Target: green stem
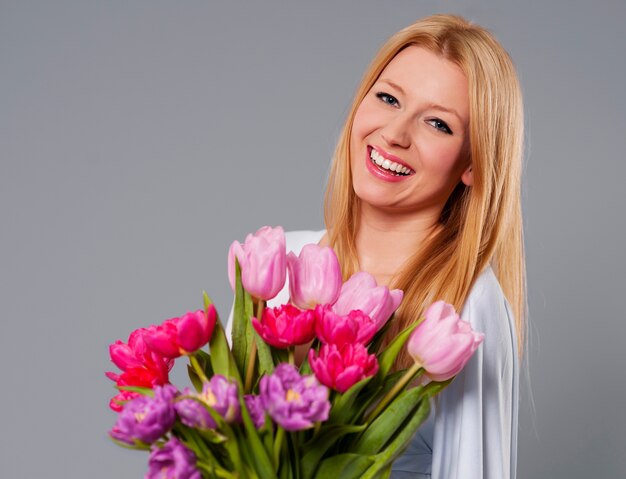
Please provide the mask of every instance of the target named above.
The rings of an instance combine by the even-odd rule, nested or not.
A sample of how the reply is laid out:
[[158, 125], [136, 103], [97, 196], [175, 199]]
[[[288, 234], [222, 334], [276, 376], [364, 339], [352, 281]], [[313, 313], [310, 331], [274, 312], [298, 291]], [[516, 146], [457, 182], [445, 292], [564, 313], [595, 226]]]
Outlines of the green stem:
[[[246, 393], [251, 392], [254, 375], [256, 360], [257, 353], [257, 349], [256, 340], [254, 334], [252, 336], [252, 342], [246, 372], [245, 384], [244, 389]], [[265, 301], [259, 299], [257, 306], [256, 317], [260, 322], [262, 315], [265, 305]]]
[[209, 380], [206, 375], [199, 362], [194, 354], [190, 354], [192, 355], [189, 355], [190, 362], [194, 370], [200, 379], [203, 383], [208, 382], [209, 382]]
[[290, 346], [288, 349], [288, 354], [289, 354], [288, 358], [289, 364], [294, 365], [295, 365], [295, 348], [294, 346]]
[[208, 473], [214, 473], [217, 477], [227, 479], [232, 479], [237, 477], [224, 469], [217, 467], [213, 464], [206, 463], [202, 461], [197, 461], [196, 463], [197, 467], [201, 468]]
[[273, 460], [276, 472], [277, 472], [280, 464], [280, 456], [282, 445], [283, 440], [285, 432], [283, 428], [279, 425], [277, 425], [277, 431], [273, 447]]
[[370, 424], [382, 411], [397, 395], [421, 369], [420, 364], [414, 363], [401, 378], [377, 405], [373, 411], [366, 416], [365, 423]]
[[248, 393], [251, 391], [256, 359], [257, 347], [255, 338], [253, 335], [250, 353], [248, 360], [248, 363], [246, 371], [245, 387], [244, 388], [245, 392]]

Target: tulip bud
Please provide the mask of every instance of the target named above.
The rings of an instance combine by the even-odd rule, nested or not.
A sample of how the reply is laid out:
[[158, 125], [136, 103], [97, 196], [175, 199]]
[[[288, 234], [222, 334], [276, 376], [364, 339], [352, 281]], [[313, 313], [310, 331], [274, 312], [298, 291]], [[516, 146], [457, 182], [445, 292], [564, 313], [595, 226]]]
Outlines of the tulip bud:
[[211, 337], [217, 318], [214, 305], [210, 305], [206, 312], [202, 310], [187, 313], [181, 317], [173, 318], [165, 321], [159, 325], [149, 327], [146, 331], [145, 335], [145, 339], [151, 349], [163, 356], [167, 358], [175, 358], [185, 354], [193, 353], [207, 343]]
[[286, 245], [284, 231], [280, 226], [273, 228], [265, 225], [253, 235], [249, 233], [243, 245], [236, 241], [231, 244], [228, 256], [228, 273], [231, 286], [235, 290], [235, 256], [240, 264], [242, 282], [244, 289], [253, 296], [266, 301], [275, 297], [283, 287], [286, 279]]
[[309, 350], [308, 358], [310, 366], [318, 380], [323, 384], [339, 392], [343, 393], [358, 382], [377, 373], [379, 366], [375, 354], [368, 354], [367, 348], [358, 342], [354, 344], [345, 344], [339, 348], [333, 344], [325, 344], [321, 347], [317, 358], [313, 349]]
[[377, 330], [377, 323], [364, 314], [359, 310], [354, 310], [345, 316], [340, 316], [332, 311], [330, 307], [318, 305], [315, 309], [316, 322], [315, 323], [316, 335], [321, 342], [325, 344], [334, 344], [338, 347], [348, 344], [359, 343], [366, 345], [371, 341]]
[[308, 310], [302, 311], [290, 304], [286, 304], [279, 307], [273, 308], [268, 307], [264, 309], [261, 320], [252, 317], [252, 324], [254, 328], [264, 341], [273, 346], [279, 348], [286, 348], [297, 345], [305, 344], [313, 340], [315, 333], [315, 316], [313, 310]]
[[298, 257], [291, 251], [287, 256], [287, 265], [289, 276], [289, 285], [291, 300], [293, 304], [302, 309], [312, 309], [317, 305], [332, 304], [337, 300], [342, 283], [342, 277], [339, 262], [331, 247], [321, 247], [316, 244], [307, 244], [302, 249]]
[[484, 338], [484, 334], [473, 331], [469, 323], [460, 319], [453, 306], [442, 301], [436, 301], [425, 311], [425, 319], [412, 333], [407, 343], [408, 352], [418, 365], [424, 368], [426, 374], [431, 380], [440, 382], [448, 380], [458, 374], [469, 360]]
[[370, 274], [366, 272], [357, 272], [350, 277], [343, 285], [338, 298], [332, 308], [335, 313], [345, 317], [350, 311], [358, 309], [371, 318], [378, 324], [377, 329], [380, 329], [387, 321], [399, 306], [403, 296], [403, 292], [398, 289], [390, 290], [385, 286], [378, 286], [374, 277]]

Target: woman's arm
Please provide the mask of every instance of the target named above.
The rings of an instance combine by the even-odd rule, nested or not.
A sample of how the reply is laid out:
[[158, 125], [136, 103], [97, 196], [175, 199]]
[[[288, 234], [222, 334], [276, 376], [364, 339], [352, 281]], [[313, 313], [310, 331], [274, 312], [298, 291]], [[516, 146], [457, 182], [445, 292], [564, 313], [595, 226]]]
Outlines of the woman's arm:
[[463, 370], [445, 390], [437, 397], [433, 446], [432, 479], [515, 479], [517, 456], [518, 384], [519, 377], [515, 330], [511, 310], [490, 267], [480, 278], [468, 299], [462, 313], [462, 319], [471, 323], [474, 329], [485, 333], [485, 340]]

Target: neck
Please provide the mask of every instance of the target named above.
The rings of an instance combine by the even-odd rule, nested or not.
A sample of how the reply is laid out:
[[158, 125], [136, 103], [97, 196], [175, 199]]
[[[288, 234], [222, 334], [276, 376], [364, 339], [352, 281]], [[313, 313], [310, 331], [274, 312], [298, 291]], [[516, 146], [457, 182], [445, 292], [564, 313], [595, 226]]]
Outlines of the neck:
[[358, 232], [357, 230], [356, 244], [360, 269], [374, 275], [379, 284], [389, 285], [393, 278], [402, 268], [409, 258], [413, 256], [421, 248], [423, 241], [438, 229], [438, 220], [440, 212], [414, 212], [408, 213], [383, 211], [362, 203]]

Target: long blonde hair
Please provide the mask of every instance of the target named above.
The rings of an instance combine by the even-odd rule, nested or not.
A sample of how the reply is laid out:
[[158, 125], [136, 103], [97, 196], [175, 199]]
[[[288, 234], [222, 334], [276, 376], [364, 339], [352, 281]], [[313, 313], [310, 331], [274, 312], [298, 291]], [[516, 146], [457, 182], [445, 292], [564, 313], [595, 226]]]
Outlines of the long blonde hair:
[[[427, 239], [392, 281], [392, 287], [403, 289], [405, 296], [387, 335], [388, 340], [420, 316], [431, 302], [442, 299], [452, 304], [460, 311], [476, 278], [490, 263], [514, 312], [520, 358], [525, 348], [526, 284], [521, 203], [521, 184], [524, 127], [522, 94], [514, 66], [508, 54], [487, 30], [456, 15], [438, 14], [420, 20], [396, 33], [381, 48], [366, 71], [356, 94], [336, 147], [325, 196], [325, 222], [330, 244], [337, 252], [345, 278], [359, 270], [356, 242], [360, 203], [353, 190], [350, 166], [350, 138], [356, 110], [387, 64], [406, 46], [417, 45], [426, 48], [459, 66], [468, 79], [470, 112], [470, 151], [473, 174], [473, 186], [467, 187], [460, 181], [441, 212], [439, 231]], [[405, 367], [413, 362], [404, 350], [398, 360], [398, 366]]]

